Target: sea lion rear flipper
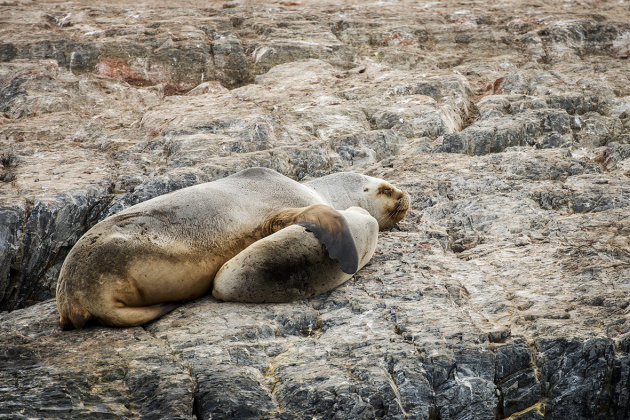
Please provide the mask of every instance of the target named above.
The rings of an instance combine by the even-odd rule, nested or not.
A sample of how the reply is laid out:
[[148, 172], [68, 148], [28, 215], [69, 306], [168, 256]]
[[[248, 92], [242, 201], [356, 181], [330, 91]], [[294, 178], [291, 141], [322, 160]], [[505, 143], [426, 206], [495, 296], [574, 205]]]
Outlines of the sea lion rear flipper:
[[272, 224], [276, 227], [272, 230], [276, 231], [292, 224], [297, 224], [304, 227], [313, 234], [325, 248], [330, 258], [338, 262], [342, 271], [348, 274], [353, 274], [357, 271], [359, 261], [357, 249], [353, 237], [346, 219], [337, 211], [328, 205], [318, 204], [303, 208], [286, 210], [276, 215]]
[[63, 273], [59, 276], [56, 292], [56, 301], [59, 314], [60, 327], [64, 331], [70, 330], [76, 328], [82, 328], [89, 321], [93, 318], [89, 312], [78, 300], [70, 298], [67, 293], [65, 277], [64, 279]]
[[110, 308], [108, 312], [104, 315], [97, 317], [102, 324], [117, 327], [130, 327], [142, 325], [154, 320], [172, 311], [181, 305], [178, 303], [162, 303], [153, 305], [137, 307], [125, 306]]

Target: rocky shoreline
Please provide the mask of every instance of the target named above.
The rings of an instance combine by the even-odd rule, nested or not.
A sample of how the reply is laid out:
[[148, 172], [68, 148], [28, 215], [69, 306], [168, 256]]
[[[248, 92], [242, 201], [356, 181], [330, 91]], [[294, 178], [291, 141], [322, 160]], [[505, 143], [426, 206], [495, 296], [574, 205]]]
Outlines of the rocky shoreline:
[[[139, 417], [206, 418], [553, 418], [629, 418], [630, 407], [630, 12], [620, 2], [459, 2], [421, 3], [405, 1], [230, 2], [124, 3], [17, 1], [0, 3], [0, 206], [0, 383], [0, 418], [135, 418]], [[252, 166], [267, 166], [300, 181], [343, 170], [381, 177], [412, 194], [412, 211], [395, 229], [381, 232], [375, 258], [349, 282], [322, 296], [289, 304], [265, 305], [227, 304], [207, 296], [141, 328], [60, 332], [53, 292], [64, 255], [89, 227], [128, 206], [176, 189], [216, 179]]]

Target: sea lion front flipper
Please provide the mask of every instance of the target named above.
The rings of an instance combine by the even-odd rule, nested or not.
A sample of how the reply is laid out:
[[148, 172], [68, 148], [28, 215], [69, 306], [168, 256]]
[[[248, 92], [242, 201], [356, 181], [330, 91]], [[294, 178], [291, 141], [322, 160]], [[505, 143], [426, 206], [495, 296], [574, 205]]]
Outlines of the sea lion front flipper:
[[338, 262], [342, 271], [348, 274], [354, 274], [358, 269], [359, 260], [356, 245], [346, 219], [337, 211], [328, 205], [317, 204], [308, 207], [296, 209], [288, 209], [277, 214], [271, 223], [274, 232], [292, 224], [297, 224], [304, 227], [313, 234], [325, 248], [330, 258]]

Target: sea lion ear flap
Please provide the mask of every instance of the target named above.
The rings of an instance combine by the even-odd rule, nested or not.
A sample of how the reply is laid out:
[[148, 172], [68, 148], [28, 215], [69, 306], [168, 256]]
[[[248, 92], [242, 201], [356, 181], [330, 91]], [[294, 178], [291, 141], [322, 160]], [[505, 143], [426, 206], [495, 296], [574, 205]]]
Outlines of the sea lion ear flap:
[[346, 219], [338, 212], [329, 206], [323, 205], [314, 205], [309, 207], [298, 216], [296, 224], [301, 225], [314, 234], [319, 241], [325, 248], [330, 258], [338, 262], [342, 271], [348, 274], [354, 274], [358, 268], [358, 253], [353, 237]]

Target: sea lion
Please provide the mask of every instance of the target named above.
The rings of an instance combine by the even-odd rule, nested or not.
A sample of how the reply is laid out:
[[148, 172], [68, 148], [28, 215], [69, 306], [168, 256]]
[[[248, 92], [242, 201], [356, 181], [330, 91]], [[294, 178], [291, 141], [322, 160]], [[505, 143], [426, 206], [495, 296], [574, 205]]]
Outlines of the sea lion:
[[[331, 259], [321, 244], [307, 228], [299, 225], [291, 225], [252, 244], [223, 265], [215, 277], [212, 294], [219, 300], [254, 303], [273, 302], [286, 302], [307, 298], [331, 290], [351, 278], [352, 274], [343, 272], [335, 261]], [[357, 207], [339, 211], [346, 219], [356, 245], [359, 257], [358, 269], [362, 268], [371, 258], [376, 248], [379, 227], [377, 220], [364, 209]]]
[[[69, 253], [61, 269], [57, 287], [57, 303], [62, 329], [80, 328], [93, 319], [110, 326], [132, 326], [144, 324], [177, 307], [179, 302], [196, 298], [208, 291], [217, 272], [224, 263], [256, 241], [293, 224], [300, 223], [308, 227], [325, 247], [330, 257], [339, 263], [345, 273], [355, 273], [359, 263], [355, 245], [345, 220], [316, 189], [264, 168], [250, 168], [222, 179], [178, 190], [133, 206], [100, 222], [83, 235]], [[387, 212], [373, 205], [368, 211], [383, 214]], [[355, 196], [368, 195], [373, 191], [356, 190]], [[337, 188], [345, 188], [341, 179], [336, 179]], [[369, 203], [372, 198], [360, 198], [359, 201]], [[394, 205], [395, 199], [389, 198], [388, 206]], [[347, 195], [353, 196], [350, 185]]]

